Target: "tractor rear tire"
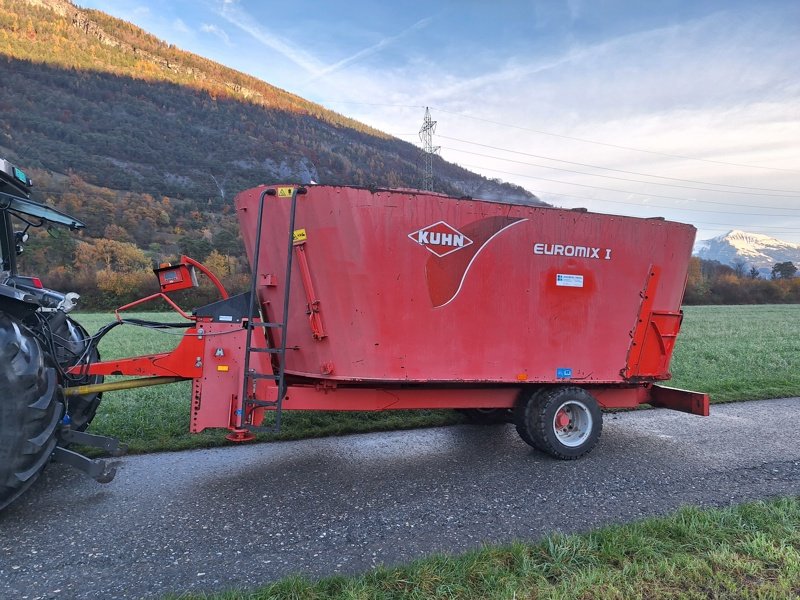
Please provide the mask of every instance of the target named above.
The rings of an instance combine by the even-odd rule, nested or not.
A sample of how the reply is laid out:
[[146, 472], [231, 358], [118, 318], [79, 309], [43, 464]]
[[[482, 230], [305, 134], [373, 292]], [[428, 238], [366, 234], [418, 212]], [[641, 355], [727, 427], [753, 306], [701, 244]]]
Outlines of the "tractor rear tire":
[[[60, 365], [65, 369], [73, 366], [74, 358], [83, 354], [87, 346], [89, 334], [82, 326], [68, 316], [52, 333], [59, 338], [56, 347], [57, 353], [56, 358]], [[67, 400], [67, 410], [68, 420], [73, 430], [85, 431], [94, 417], [102, 399], [102, 393], [92, 393], [79, 396], [70, 396]], [[65, 387], [103, 383], [104, 377], [99, 375], [87, 375], [79, 379], [72, 379], [63, 383]], [[89, 362], [94, 363], [101, 359], [95, 346], [90, 353]]]
[[16, 319], [0, 312], [0, 388], [3, 392], [0, 402], [0, 511], [21, 495], [33, 484], [47, 464], [57, 444], [57, 436], [64, 409], [55, 369], [32, 333]]

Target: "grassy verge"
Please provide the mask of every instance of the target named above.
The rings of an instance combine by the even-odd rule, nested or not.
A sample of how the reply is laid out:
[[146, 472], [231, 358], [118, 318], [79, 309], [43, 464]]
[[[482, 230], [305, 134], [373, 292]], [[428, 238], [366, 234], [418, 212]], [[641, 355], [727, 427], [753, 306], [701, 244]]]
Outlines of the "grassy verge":
[[300, 577], [288, 578], [253, 592], [235, 591], [220, 594], [180, 596], [184, 599], [313, 600], [325, 598], [356, 600], [461, 598], [468, 599], [571, 598], [592, 599], [680, 597], [689, 599], [724, 598], [800, 598], [800, 498], [788, 498], [767, 502], [761, 502], [725, 509], [702, 510], [688, 507], [669, 517], [605, 528], [587, 534], [570, 536], [552, 535], [537, 544], [518, 543], [504, 547], [489, 547], [460, 556], [434, 556], [399, 568], [379, 568], [361, 576], [328, 578], [316, 582]]
[[[674, 378], [670, 384], [678, 387], [710, 392], [714, 402], [757, 399], [800, 395], [800, 322], [797, 305], [774, 306], [688, 307], [673, 361]], [[93, 432], [115, 436], [129, 443], [132, 452], [175, 450], [226, 444], [223, 432], [211, 432], [198, 435], [188, 435], [190, 386], [182, 383], [106, 394], [91, 428]], [[380, 413], [344, 413], [286, 412], [281, 435], [260, 434], [260, 440], [289, 439], [450, 424], [464, 421], [455, 411], [389, 411]], [[177, 344], [178, 336], [122, 325], [113, 330], [99, 345], [103, 358], [114, 358], [169, 350]], [[76, 317], [91, 333], [114, 318], [111, 314], [83, 314]], [[147, 313], [147, 318], [175, 319], [173, 315]]]

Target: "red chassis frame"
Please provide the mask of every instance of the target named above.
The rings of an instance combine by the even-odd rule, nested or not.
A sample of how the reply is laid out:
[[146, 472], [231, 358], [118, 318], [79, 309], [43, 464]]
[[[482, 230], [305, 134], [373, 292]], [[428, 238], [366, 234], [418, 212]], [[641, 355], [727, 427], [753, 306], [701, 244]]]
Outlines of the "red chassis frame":
[[[119, 375], [143, 378], [164, 377], [164, 382], [174, 382], [176, 378], [192, 381], [190, 432], [197, 433], [209, 428], [227, 428], [235, 433], [231, 439], [244, 441], [247, 426], [261, 426], [266, 408], [250, 408], [245, 412], [242, 396], [244, 381], [243, 367], [247, 331], [241, 323], [215, 322], [209, 317], [197, 317], [186, 313], [163, 292], [197, 285], [189, 267], [196, 267], [211, 280], [225, 299], [228, 294], [218, 279], [199, 262], [182, 255], [179, 265], [157, 269], [162, 291], [119, 308], [115, 313], [119, 321], [121, 312], [160, 297], [185, 318], [192, 321], [176, 348], [169, 352], [96, 362], [88, 366], [73, 367], [72, 372], [90, 375]], [[401, 381], [394, 384], [342, 382], [305, 378], [289, 385], [281, 405], [283, 410], [375, 411], [410, 409], [513, 408], [522, 389], [528, 386], [561, 385], [566, 383], [532, 383], [461, 386], [403, 386]], [[709, 398], [706, 394], [664, 387], [649, 382], [629, 385], [584, 385], [603, 409], [632, 408], [644, 403], [703, 416], [709, 415]], [[278, 394], [277, 382], [261, 378], [253, 391], [257, 400], [276, 401]], [[267, 354], [252, 353], [249, 364], [259, 373], [274, 373]], [[175, 286], [175, 277], [168, 280], [163, 275], [164, 270], [178, 269], [186, 287]], [[257, 326], [252, 333], [254, 346], [267, 346], [263, 329]]]

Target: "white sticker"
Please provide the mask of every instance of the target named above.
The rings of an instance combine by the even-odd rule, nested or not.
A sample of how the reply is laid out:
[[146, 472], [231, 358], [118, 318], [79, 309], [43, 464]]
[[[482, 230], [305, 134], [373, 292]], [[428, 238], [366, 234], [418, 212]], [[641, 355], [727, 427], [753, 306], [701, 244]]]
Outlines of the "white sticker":
[[584, 275], [561, 274], [557, 274], [556, 279], [556, 285], [566, 287], [578, 287], [582, 288], [584, 285]]
[[228, 315], [220, 315], [217, 319], [221, 322], [231, 322], [233, 321], [233, 317]]

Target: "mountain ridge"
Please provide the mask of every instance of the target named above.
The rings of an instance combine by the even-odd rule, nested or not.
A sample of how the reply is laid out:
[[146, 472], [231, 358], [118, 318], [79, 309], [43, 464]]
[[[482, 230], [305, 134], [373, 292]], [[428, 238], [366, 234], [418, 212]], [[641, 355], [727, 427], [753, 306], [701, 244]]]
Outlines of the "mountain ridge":
[[[219, 91], [219, 85], [245, 100], [250, 100], [262, 105], [297, 110], [303, 110], [336, 123], [343, 122], [357, 129], [363, 129], [375, 135], [389, 138], [387, 134], [311, 102], [280, 88], [229, 67], [180, 49], [152, 35], [131, 23], [92, 9], [84, 9], [67, 0], [22, 0], [30, 5], [55, 12], [59, 16], [69, 20], [72, 27], [96, 39], [102, 44], [136, 56], [138, 61], [151, 62], [173, 74], [183, 74], [208, 85], [209, 91]], [[125, 40], [119, 33], [109, 33], [100, 21], [125, 23], [130, 33], [135, 33], [140, 42], [148, 42], [149, 50]], [[221, 82], [210, 77], [203, 69], [185, 65], [186, 59], [199, 60], [201, 66], [215, 65], [225, 77]], [[170, 81], [165, 75], [146, 71], [141, 77], [146, 80], [148, 76]], [[268, 101], [265, 87], [270, 92], [280, 91], [280, 95]], [[126, 69], [127, 74], [137, 76], [136, 69]], [[168, 56], [161, 56], [158, 52], [166, 52]], [[243, 81], [251, 83], [246, 85]]]
[[[57, 173], [75, 172], [94, 185], [161, 195], [193, 197], [204, 203], [211, 196], [264, 183], [292, 180], [302, 184], [312, 179], [326, 184], [421, 188], [421, 149], [248, 75], [175, 47], [131, 24], [98, 11], [81, 8], [66, 0], [0, 0], [0, 72], [5, 88], [0, 95], [0, 145], [17, 150], [17, 162]], [[485, 178], [435, 156], [436, 190], [451, 194], [543, 204], [534, 194], [520, 187]], [[194, 153], [174, 150], [180, 145], [196, 147]], [[34, 161], [18, 149], [33, 148]], [[211, 184], [226, 178], [225, 186]]]
[[737, 261], [744, 263], [745, 267], [754, 267], [762, 272], [770, 272], [772, 267], [776, 263], [790, 261], [800, 266], [800, 244], [783, 241], [767, 235], [747, 232], [742, 230], [735, 229], [713, 238], [697, 241], [693, 249], [693, 255], [705, 260], [715, 260], [723, 264], [734, 266]]

